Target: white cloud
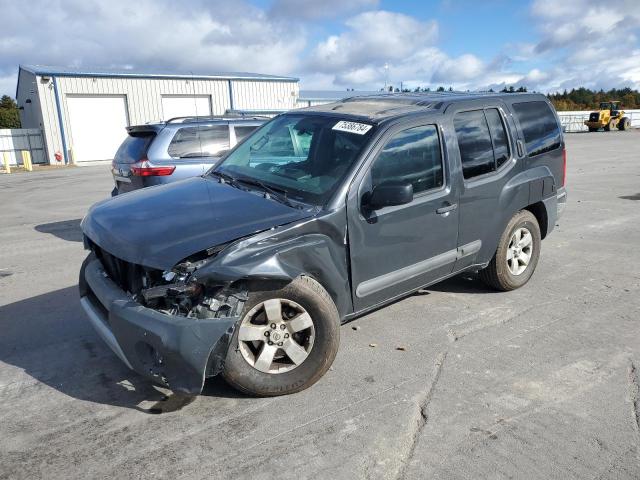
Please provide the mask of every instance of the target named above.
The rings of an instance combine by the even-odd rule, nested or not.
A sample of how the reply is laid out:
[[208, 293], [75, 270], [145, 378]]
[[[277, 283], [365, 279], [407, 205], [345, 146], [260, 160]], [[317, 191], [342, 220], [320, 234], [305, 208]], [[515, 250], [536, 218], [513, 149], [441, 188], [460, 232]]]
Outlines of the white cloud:
[[[306, 33], [303, 26], [269, 18], [265, 11], [244, 2], [231, 2], [198, 0], [185, 4], [164, 0], [113, 1], [106, 3], [99, 0], [74, 0], [63, 2], [36, 0], [27, 8], [23, 2], [0, 0], [3, 22], [0, 40], [0, 85], [6, 85], [15, 74], [19, 63], [30, 64], [88, 66], [122, 68], [126, 65], [171, 73], [176, 72], [254, 71], [263, 73], [290, 74], [299, 70], [299, 58], [306, 45]], [[14, 95], [15, 86], [6, 93]]]
[[347, 30], [339, 35], [333, 35], [321, 42], [313, 49], [308, 66], [309, 70], [324, 72], [339, 72], [342, 76], [347, 77], [364, 68], [370, 69], [383, 66], [385, 62], [401, 61], [417, 49], [432, 43], [437, 39], [437, 23], [433, 21], [422, 22], [404, 14], [382, 11], [363, 12], [349, 19], [345, 23]]
[[537, 0], [532, 5], [531, 12], [541, 34], [541, 39], [536, 45], [530, 60], [542, 60], [551, 53], [555, 54], [554, 67], [549, 68], [546, 77], [536, 80], [529, 78], [538, 87], [545, 90], [556, 90], [581, 86], [593, 88], [606, 88], [628, 86], [640, 89], [640, 52], [636, 35], [640, 28], [640, 9], [637, 0], [620, 0], [612, 4], [594, 0], [567, 0], [560, 2], [553, 0]]

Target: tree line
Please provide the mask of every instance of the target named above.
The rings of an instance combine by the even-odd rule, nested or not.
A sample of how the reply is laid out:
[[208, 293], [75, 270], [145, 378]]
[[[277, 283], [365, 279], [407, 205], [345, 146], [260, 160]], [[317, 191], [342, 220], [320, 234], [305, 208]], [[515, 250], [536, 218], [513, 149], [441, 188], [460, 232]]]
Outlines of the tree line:
[[[640, 91], [627, 87], [619, 89], [614, 88], [607, 91], [603, 90], [593, 90], [583, 87], [575, 89], [565, 90], [561, 93], [546, 94], [558, 111], [589, 110], [594, 110], [598, 109], [601, 102], [612, 101], [620, 101], [622, 109], [640, 109]], [[406, 92], [421, 93], [453, 91], [455, 90], [451, 87], [440, 86], [434, 89], [419, 87], [413, 89], [388, 87], [388, 91], [395, 92]], [[511, 86], [502, 88], [501, 92], [508, 93], [527, 92], [528, 90], [526, 86]], [[489, 92], [493, 92], [496, 90], [490, 89]]]
[[18, 108], [16, 102], [12, 98], [7, 95], [3, 95], [0, 99], [0, 129], [6, 129], [19, 128], [21, 127]]

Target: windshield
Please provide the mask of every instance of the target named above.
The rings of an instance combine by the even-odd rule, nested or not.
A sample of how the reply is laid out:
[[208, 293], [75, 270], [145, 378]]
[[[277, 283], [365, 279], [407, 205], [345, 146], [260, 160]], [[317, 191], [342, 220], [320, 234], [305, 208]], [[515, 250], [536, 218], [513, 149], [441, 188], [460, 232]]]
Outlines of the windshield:
[[298, 114], [286, 114], [276, 118], [259, 129], [231, 153], [215, 168], [215, 172], [225, 174], [240, 180], [250, 179], [286, 193], [288, 198], [315, 205], [324, 205], [359, 155], [374, 130], [370, 124], [342, 120], [339, 116], [333, 117]]

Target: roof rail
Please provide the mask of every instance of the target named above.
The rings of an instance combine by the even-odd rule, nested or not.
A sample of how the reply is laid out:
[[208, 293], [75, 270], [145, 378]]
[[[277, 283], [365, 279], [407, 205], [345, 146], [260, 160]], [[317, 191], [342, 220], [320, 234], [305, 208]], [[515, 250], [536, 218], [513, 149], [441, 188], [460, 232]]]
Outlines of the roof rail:
[[177, 123], [182, 122], [180, 123], [202, 122], [212, 120], [246, 119], [248, 120], [255, 119], [270, 119], [269, 115], [257, 115], [233, 111], [229, 111], [222, 115], [196, 116], [185, 116], [173, 117], [163, 122], [166, 124]]

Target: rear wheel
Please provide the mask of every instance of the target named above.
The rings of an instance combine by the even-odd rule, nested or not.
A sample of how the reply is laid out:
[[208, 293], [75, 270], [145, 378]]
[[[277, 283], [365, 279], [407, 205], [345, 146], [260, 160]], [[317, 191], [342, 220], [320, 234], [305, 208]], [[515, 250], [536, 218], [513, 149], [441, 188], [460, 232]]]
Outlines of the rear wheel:
[[622, 131], [624, 131], [630, 128], [630, 119], [627, 117], [623, 117], [618, 124], [618, 129]]
[[533, 274], [537, 265], [540, 253], [541, 241], [541, 235], [539, 225], [535, 216], [527, 210], [522, 210], [512, 217], [501, 237], [495, 255], [487, 267], [480, 271], [480, 278], [488, 285], [498, 290], [505, 291], [513, 290], [526, 284]]
[[243, 392], [258, 396], [275, 396], [293, 393], [306, 389], [322, 377], [331, 365], [337, 353], [339, 342], [339, 315], [331, 298], [321, 285], [312, 279], [303, 275], [281, 289], [252, 292], [243, 310], [242, 317], [232, 339], [227, 353], [222, 375], [229, 384]]
[[591, 132], [597, 132], [598, 129], [594, 127], [588, 127], [588, 131]]

